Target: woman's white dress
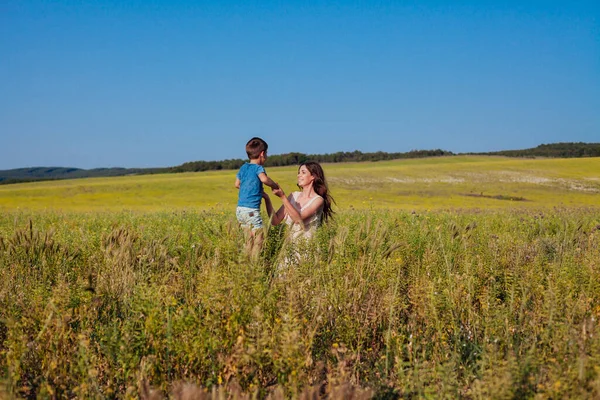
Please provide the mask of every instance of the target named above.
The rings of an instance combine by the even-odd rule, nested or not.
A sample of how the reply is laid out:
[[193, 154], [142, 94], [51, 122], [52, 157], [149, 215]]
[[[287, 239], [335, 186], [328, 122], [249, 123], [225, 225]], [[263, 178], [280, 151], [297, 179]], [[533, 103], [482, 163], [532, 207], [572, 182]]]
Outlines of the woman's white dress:
[[[295, 223], [287, 213], [283, 221], [290, 227], [290, 235], [293, 242], [295, 242], [301, 238], [308, 239], [312, 238], [317, 228], [320, 224], [323, 211], [323, 205], [307, 220], [306, 219], [304, 225]], [[322, 196], [316, 195], [311, 199], [302, 207], [298, 204], [297, 200], [301, 193], [302, 192], [297, 191], [292, 193], [292, 197], [290, 201], [293, 207], [301, 213], [316, 199]]]

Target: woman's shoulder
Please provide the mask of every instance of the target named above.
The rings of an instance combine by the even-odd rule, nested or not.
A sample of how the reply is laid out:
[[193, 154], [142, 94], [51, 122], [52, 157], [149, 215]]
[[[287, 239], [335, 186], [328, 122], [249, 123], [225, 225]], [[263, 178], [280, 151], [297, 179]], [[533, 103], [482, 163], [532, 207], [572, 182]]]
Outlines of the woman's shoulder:
[[315, 193], [313, 197], [311, 199], [310, 197], [310, 202], [311, 202], [317, 199], [325, 199], [322, 196], [316, 193]]
[[[323, 202], [323, 197], [315, 193], [315, 195], [309, 199], [309, 200], [304, 203], [303, 208], [305, 208], [309, 206], [319, 199]], [[322, 208], [322, 204], [321, 202], [320, 208]]]

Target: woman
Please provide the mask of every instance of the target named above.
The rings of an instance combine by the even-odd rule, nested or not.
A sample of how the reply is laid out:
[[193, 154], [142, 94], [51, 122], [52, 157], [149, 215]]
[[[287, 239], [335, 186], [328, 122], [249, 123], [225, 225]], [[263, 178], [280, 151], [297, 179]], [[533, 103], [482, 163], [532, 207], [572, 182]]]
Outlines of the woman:
[[274, 194], [281, 198], [283, 204], [275, 214], [268, 196], [264, 196], [268, 214], [272, 216], [271, 221], [273, 225], [279, 225], [282, 221], [290, 226], [292, 240], [303, 238], [309, 239], [313, 236], [316, 229], [323, 221], [327, 221], [333, 214], [332, 205], [334, 201], [329, 192], [323, 169], [318, 162], [305, 162], [298, 168], [297, 185], [302, 190], [293, 192], [287, 198], [281, 188], [273, 190]]

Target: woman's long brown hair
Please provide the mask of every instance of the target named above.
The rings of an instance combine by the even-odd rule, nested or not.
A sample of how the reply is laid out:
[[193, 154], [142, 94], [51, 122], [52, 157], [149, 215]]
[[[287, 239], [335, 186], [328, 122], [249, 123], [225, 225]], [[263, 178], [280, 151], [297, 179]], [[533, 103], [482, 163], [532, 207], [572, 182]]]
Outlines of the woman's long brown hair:
[[305, 166], [314, 178], [313, 184], [313, 188], [317, 194], [321, 196], [324, 200], [324, 203], [322, 217], [322, 222], [327, 220], [333, 217], [334, 212], [332, 209], [332, 204], [336, 202], [329, 193], [329, 191], [324, 172], [321, 166], [318, 162], [308, 161], [299, 165], [299, 169], [303, 166]]

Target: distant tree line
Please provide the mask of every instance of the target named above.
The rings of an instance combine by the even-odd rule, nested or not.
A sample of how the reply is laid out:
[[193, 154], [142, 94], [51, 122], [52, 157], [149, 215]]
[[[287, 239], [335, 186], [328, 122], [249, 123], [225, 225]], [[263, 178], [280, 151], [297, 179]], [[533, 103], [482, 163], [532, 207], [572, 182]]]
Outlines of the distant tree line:
[[561, 143], [547, 144], [540, 145], [534, 148], [518, 150], [510, 150], [482, 153], [476, 153], [483, 155], [496, 155], [512, 157], [538, 157], [561, 158], [597, 157], [600, 157], [600, 143], [566, 142]]
[[[107, 177], [163, 173], [197, 172], [213, 170], [237, 170], [248, 160], [238, 159], [227, 159], [219, 161], [199, 161], [187, 162], [179, 166], [163, 168], [101, 168], [88, 170], [75, 168], [53, 167], [44, 167], [24, 168], [0, 171], [0, 184], [62, 179], [71, 179], [89, 177]], [[403, 153], [390, 153], [382, 152], [364, 153], [359, 151], [347, 152], [339, 152], [331, 154], [315, 154], [291, 153], [276, 155], [269, 155], [265, 166], [283, 166], [298, 165], [309, 160], [325, 163], [375, 161], [409, 158], [431, 157], [449, 155], [453, 155], [452, 151], [436, 150], [415, 150]]]
[[245, 161], [240, 159], [226, 159], [228, 160], [216, 161], [197, 161], [187, 162], [181, 165], [174, 167], [169, 168], [169, 172], [173, 173], [188, 172], [197, 172], [213, 170], [222, 170], [237, 169], [243, 165]]
[[[330, 154], [307, 154], [294, 152], [276, 155], [269, 155], [267, 160], [265, 166], [283, 166], [298, 165], [309, 160], [324, 163], [355, 162], [374, 161], [442, 156], [453, 155], [453, 152], [437, 149], [435, 150], [417, 150], [401, 153], [390, 153], [379, 151], [380, 152], [364, 153], [359, 151], [347, 152], [338, 152]], [[195, 172], [213, 170], [238, 169], [248, 160], [236, 159], [229, 159], [221, 161], [200, 161], [188, 162], [176, 167], [171, 167], [170, 172]]]
[[[185, 163], [179, 166], [160, 168], [100, 168], [87, 170], [74, 168], [52, 167], [46, 167], [24, 168], [0, 171], [0, 184], [4, 184], [48, 180], [93, 177], [103, 177], [166, 173], [193, 172], [216, 170], [236, 170], [247, 161], [242, 159], [227, 159], [219, 161], [195, 161]], [[265, 166], [283, 166], [298, 165], [309, 160], [325, 163], [379, 161], [401, 159], [446, 156], [455, 155], [451, 152], [437, 149], [435, 150], [415, 150], [407, 152], [399, 152], [389, 153], [381, 151], [366, 153], [357, 150], [352, 152], [339, 152], [328, 154], [306, 154], [297, 152], [275, 155], [269, 155]], [[513, 157], [539, 157], [562, 158], [587, 157], [600, 157], [600, 143], [569, 142], [565, 143], [543, 144], [534, 148], [519, 150], [509, 150], [493, 152], [475, 153], [458, 153], [461, 154], [494, 155]]]

